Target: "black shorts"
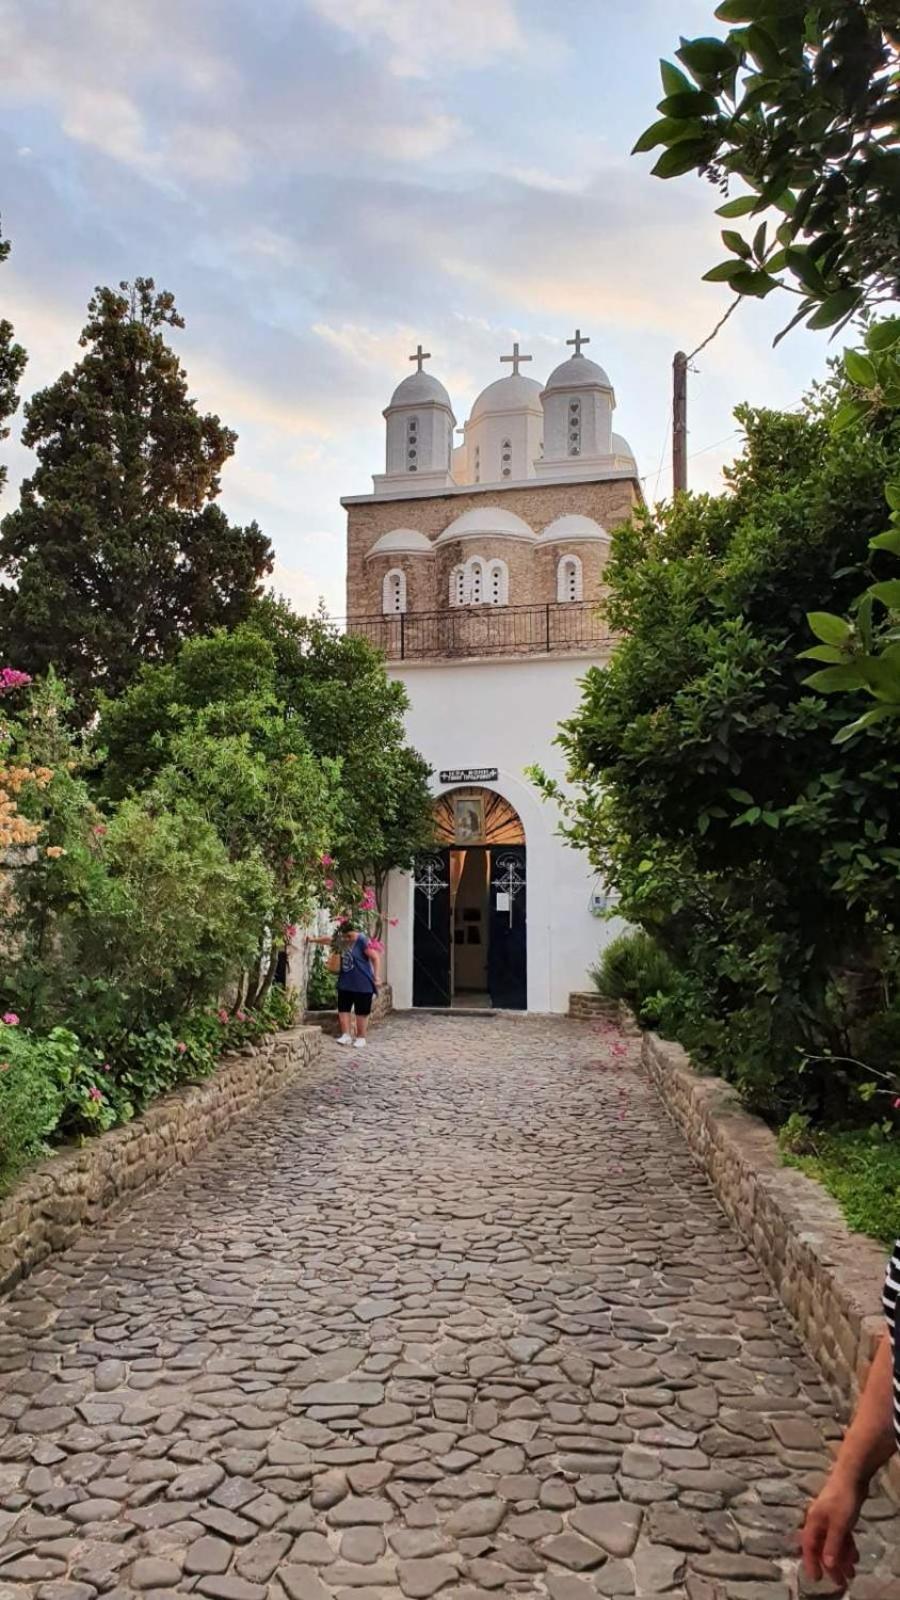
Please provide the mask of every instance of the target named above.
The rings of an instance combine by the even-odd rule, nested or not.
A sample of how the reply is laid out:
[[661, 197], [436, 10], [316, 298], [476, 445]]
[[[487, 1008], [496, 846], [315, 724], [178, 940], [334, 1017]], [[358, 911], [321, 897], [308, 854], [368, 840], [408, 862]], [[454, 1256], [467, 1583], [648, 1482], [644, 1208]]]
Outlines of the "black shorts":
[[339, 986], [337, 991], [338, 1007], [339, 1013], [347, 1014], [354, 1010], [358, 1016], [368, 1017], [371, 1012], [374, 996], [370, 991], [366, 993], [343, 989]]

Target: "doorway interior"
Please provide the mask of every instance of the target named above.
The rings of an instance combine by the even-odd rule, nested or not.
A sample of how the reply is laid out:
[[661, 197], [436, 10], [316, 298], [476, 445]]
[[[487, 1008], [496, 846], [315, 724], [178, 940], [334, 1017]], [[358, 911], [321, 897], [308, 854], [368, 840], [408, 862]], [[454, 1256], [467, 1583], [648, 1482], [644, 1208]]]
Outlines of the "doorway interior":
[[451, 1007], [462, 1009], [488, 1009], [492, 1006], [489, 987], [490, 893], [490, 852], [485, 846], [472, 846], [465, 848], [450, 848], [451, 925]]
[[435, 803], [436, 849], [417, 860], [414, 882], [413, 1005], [463, 1010], [524, 1009], [527, 1003], [526, 914], [526, 855], [524, 831], [516, 810], [501, 796], [489, 789], [461, 787], [444, 793]]

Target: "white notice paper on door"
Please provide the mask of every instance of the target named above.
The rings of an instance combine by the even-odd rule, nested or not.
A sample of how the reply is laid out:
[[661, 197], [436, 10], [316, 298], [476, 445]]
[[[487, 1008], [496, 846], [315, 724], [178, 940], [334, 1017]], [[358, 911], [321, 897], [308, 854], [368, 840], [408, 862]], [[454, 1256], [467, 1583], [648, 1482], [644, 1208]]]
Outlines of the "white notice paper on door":
[[499, 912], [508, 912], [510, 909], [510, 893], [499, 891], [496, 897], [496, 910]]

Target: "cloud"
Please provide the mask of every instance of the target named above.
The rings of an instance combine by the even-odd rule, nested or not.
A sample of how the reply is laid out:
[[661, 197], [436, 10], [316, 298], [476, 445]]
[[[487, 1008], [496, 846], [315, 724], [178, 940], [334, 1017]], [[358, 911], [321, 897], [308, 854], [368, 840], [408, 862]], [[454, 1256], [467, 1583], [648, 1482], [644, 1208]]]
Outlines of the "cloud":
[[463, 65], [481, 70], [499, 59], [507, 61], [523, 58], [531, 47], [512, 0], [431, 0], [426, 4], [419, 0], [312, 0], [312, 7], [319, 16], [365, 45], [376, 44], [385, 47], [391, 71], [399, 77], [425, 77]]
[[297, 612], [308, 614], [317, 610], [320, 600], [324, 599], [329, 613], [334, 616], [341, 615], [345, 608], [345, 598], [342, 569], [336, 567], [332, 578], [325, 587], [301, 568], [277, 560], [269, 583], [275, 593], [288, 600]]

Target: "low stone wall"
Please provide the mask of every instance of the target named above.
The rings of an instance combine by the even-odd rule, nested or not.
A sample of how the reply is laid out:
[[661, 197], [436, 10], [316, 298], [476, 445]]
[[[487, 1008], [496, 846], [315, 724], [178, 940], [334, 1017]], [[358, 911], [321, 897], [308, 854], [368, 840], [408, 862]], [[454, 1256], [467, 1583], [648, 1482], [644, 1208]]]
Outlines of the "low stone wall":
[[[643, 1044], [643, 1063], [697, 1160], [708, 1175], [722, 1207], [744, 1237], [794, 1319], [833, 1396], [843, 1412], [855, 1401], [884, 1328], [881, 1301], [885, 1254], [873, 1241], [850, 1231], [837, 1204], [815, 1181], [781, 1163], [777, 1140], [764, 1123], [744, 1110], [734, 1090], [721, 1079], [697, 1075], [682, 1047], [646, 1033]], [[900, 1471], [893, 1482], [900, 1488]]]
[[568, 1016], [575, 1020], [608, 1020], [613, 1022], [626, 1033], [634, 1035], [640, 1032], [633, 1013], [625, 1003], [604, 996], [595, 990], [573, 992], [569, 996]]
[[595, 990], [574, 992], [569, 995], [568, 1016], [576, 1020], [589, 1020], [604, 1018], [617, 1021], [619, 1013], [619, 1002], [603, 996]]
[[270, 1036], [257, 1044], [224, 1056], [213, 1076], [197, 1085], [186, 1086], [156, 1101], [134, 1122], [101, 1135], [72, 1150], [63, 1149], [30, 1172], [0, 1204], [0, 1294], [8, 1290], [46, 1258], [74, 1243], [84, 1229], [98, 1223], [123, 1199], [164, 1178], [173, 1168], [186, 1165], [202, 1147], [225, 1132], [259, 1101], [277, 1091], [320, 1054], [322, 1034], [317, 1027], [302, 1026]]
[[[324, 1034], [333, 1037], [338, 1036], [340, 1031], [337, 1010], [311, 1011], [305, 1013], [305, 1021], [320, 1028]], [[382, 985], [374, 1001], [370, 1019], [371, 1025], [376, 1025], [385, 1019], [394, 1009], [391, 985]]]

